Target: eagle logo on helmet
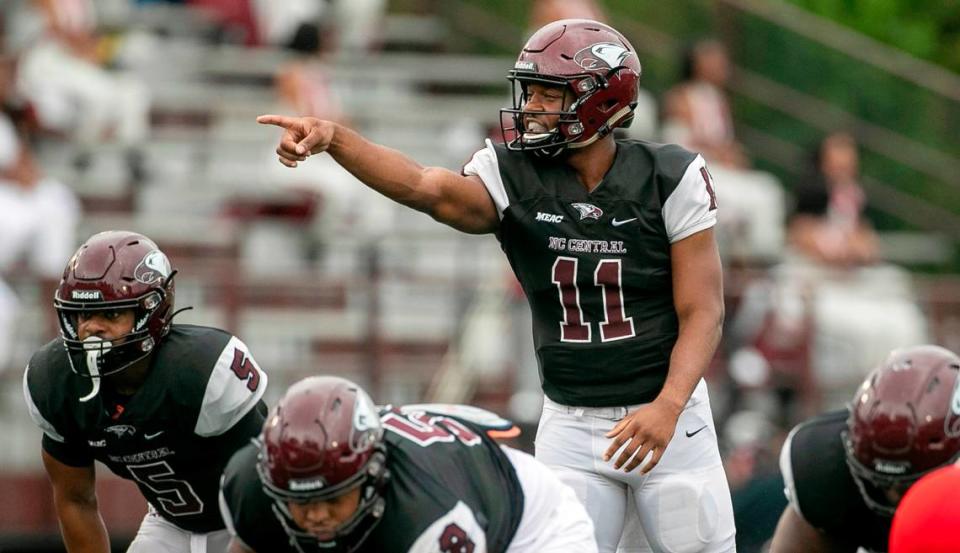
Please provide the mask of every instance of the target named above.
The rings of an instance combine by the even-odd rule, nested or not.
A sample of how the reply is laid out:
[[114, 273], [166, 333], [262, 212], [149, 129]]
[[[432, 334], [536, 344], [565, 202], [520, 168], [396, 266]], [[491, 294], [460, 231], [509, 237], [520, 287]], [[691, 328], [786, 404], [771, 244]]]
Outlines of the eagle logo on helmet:
[[630, 50], [621, 45], [610, 42], [603, 42], [590, 45], [578, 51], [574, 56], [574, 61], [581, 67], [586, 70], [590, 71], [602, 69], [611, 69], [622, 66], [624, 61], [633, 54]]
[[947, 415], [944, 422], [944, 432], [949, 437], [953, 437], [960, 436], [960, 377], [955, 382], [954, 390], [950, 404], [950, 410]]
[[603, 214], [603, 210], [591, 204], [585, 203], [574, 203], [570, 205], [575, 208], [580, 213], [580, 221], [589, 218], [599, 220]]
[[154, 284], [169, 276], [171, 272], [171, 266], [167, 257], [159, 250], [152, 250], [145, 255], [134, 271], [134, 278], [139, 282], [146, 284]]

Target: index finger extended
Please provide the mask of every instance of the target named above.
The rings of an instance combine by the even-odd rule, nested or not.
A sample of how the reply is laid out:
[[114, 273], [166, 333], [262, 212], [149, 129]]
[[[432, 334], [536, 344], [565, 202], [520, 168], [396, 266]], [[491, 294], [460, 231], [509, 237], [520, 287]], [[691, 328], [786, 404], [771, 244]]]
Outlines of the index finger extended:
[[270, 114], [257, 116], [256, 122], [260, 124], [278, 126], [284, 128], [289, 128], [296, 123], [296, 118], [286, 116]]

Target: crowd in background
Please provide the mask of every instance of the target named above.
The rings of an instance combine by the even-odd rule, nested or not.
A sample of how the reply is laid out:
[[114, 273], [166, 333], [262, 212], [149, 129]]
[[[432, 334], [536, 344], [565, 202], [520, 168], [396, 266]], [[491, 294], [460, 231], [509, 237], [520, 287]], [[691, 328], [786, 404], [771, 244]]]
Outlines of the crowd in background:
[[[736, 118], [725, 86], [732, 73], [724, 43], [708, 38], [692, 44], [678, 64], [678, 83], [658, 99], [646, 91], [628, 138], [677, 143], [704, 154], [715, 175], [722, 213], [718, 233], [731, 287], [724, 342], [710, 379], [737, 516], [754, 523], [740, 526], [741, 551], [757, 550], [767, 538], [785, 504], [776, 456], [787, 430], [804, 417], [848, 401], [861, 378], [893, 347], [931, 341], [907, 271], [885, 262], [866, 210], [869, 200], [860, 182], [857, 135], [839, 127], [810, 148], [808, 177], [786, 184], [752, 166], [749, 150], [737, 139]], [[131, 189], [163, 185], [147, 157], [152, 135], [151, 89], [132, 68], [145, 56], [143, 30], [126, 30], [122, 23], [147, 2], [22, 0], [4, 3], [0, 57], [0, 253], [0, 373], [4, 387], [17, 386], [18, 295], [4, 278], [33, 279], [40, 288], [41, 309], [53, 316], [49, 300], [64, 263], [79, 241], [78, 224], [100, 210], [74, 188], [108, 157], [119, 160], [121, 180]], [[350, 122], [353, 114], [343, 106], [342, 87], [332, 82], [323, 62], [344, 53], [361, 55], [379, 49], [386, 0], [250, 2], [194, 0], [182, 2], [206, 14], [206, 41], [285, 50], [291, 54], [275, 73], [276, 104], [289, 112]], [[314, 190], [319, 207], [307, 214], [321, 244], [343, 228], [383, 225], [390, 215], [373, 216], [359, 204], [370, 197], [351, 190], [353, 181], [324, 177]], [[534, 1], [528, 28], [567, 17], [606, 18], [602, 8], [591, 1]], [[479, 129], [493, 127], [497, 113], [461, 128], [467, 137], [450, 136], [455, 141], [481, 145]], [[535, 370], [533, 359], [514, 359], [519, 385], [528, 393]], [[38, 158], [68, 160], [50, 177]], [[307, 262], [320, 262], [316, 251], [298, 250]], [[521, 405], [516, 413], [537, 412]]]

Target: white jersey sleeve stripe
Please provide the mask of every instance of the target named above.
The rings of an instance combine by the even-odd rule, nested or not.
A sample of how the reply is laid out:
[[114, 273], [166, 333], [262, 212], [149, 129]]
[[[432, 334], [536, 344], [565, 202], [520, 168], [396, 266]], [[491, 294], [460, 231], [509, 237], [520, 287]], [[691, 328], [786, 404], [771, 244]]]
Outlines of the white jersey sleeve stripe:
[[[445, 539], [449, 540], [451, 546], [456, 546], [461, 539], [467, 539], [474, 543], [473, 553], [487, 553], [486, 536], [483, 529], [477, 521], [473, 511], [461, 501], [454, 508], [431, 524], [419, 537], [410, 548], [407, 553], [437, 553], [441, 551], [440, 544], [445, 533], [450, 533]], [[448, 550], [459, 551], [459, 548], [452, 547]], [[452, 526], [456, 528], [448, 528]]]
[[666, 201], [662, 209], [663, 218], [670, 243], [676, 242], [715, 225], [717, 220], [717, 211], [714, 198], [710, 194], [709, 183], [705, 181], [703, 174], [707, 168], [703, 157], [698, 155], [687, 168], [680, 182]]
[[[236, 337], [231, 337], [217, 360], [206, 387], [200, 411], [194, 431], [198, 436], [205, 437], [220, 435], [227, 431], [252, 409], [262, 397], [267, 385], [267, 375], [260, 368], [250, 353], [246, 345]], [[239, 366], [240, 372], [235, 372], [233, 366], [236, 362]], [[252, 391], [249, 386], [256, 381], [256, 388]]]
[[239, 540], [234, 524], [233, 517], [228, 504], [224, 495], [223, 486], [223, 475], [221, 475], [220, 488], [218, 495], [218, 502], [220, 513], [226, 528], [231, 536]]
[[24, 399], [27, 406], [29, 415], [36, 425], [50, 438], [61, 443], [65, 442], [65, 438], [57, 432], [53, 425], [46, 420], [41, 414], [39, 409], [34, 402], [30, 393], [28, 382], [28, 374], [31, 367], [28, 365], [24, 372], [22, 383]]
[[463, 174], [469, 176], [479, 176], [496, 206], [501, 220], [504, 212], [509, 205], [509, 199], [504, 186], [500, 172], [496, 152], [490, 139], [486, 139], [486, 148], [477, 152], [463, 168]]
[[797, 496], [795, 483], [792, 470], [791, 447], [797, 428], [794, 428], [789, 434], [782, 447], [780, 455], [779, 463], [784, 482], [784, 493], [791, 507], [803, 518], [805, 518], [800, 508], [799, 501]]

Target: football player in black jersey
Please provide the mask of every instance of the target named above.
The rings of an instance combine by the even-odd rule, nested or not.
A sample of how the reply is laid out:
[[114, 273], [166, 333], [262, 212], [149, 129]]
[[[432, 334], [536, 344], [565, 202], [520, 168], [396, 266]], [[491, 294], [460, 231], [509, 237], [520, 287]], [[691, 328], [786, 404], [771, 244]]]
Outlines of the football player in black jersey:
[[55, 507], [65, 545], [70, 552], [108, 553], [108, 536], [96, 502], [94, 461], [100, 461], [118, 476], [135, 482], [150, 506], [128, 553], [225, 551], [229, 538], [217, 506], [219, 477], [231, 454], [259, 433], [267, 410], [261, 399], [268, 381], [242, 341], [224, 331], [206, 327], [174, 324], [174, 272], [166, 255], [148, 237], [128, 231], [108, 231], [91, 236], [77, 251], [67, 264], [54, 298], [62, 335], [33, 354], [24, 374], [23, 391], [31, 417], [43, 431], [41, 457], [53, 489]]
[[780, 463], [789, 502], [776, 529], [771, 553], [857, 552], [859, 548], [874, 552], [887, 552], [892, 515], [900, 499], [909, 487], [927, 473], [960, 457], [960, 359], [955, 353], [937, 346], [925, 345], [894, 350], [881, 366], [873, 370], [858, 389], [849, 408], [819, 416], [794, 428], [783, 446]]
[[428, 406], [377, 409], [365, 391], [343, 377], [319, 376], [306, 378], [290, 387], [268, 418], [259, 439], [237, 452], [226, 468], [221, 485], [221, 510], [234, 538], [228, 553], [351, 553], [355, 552], [398, 553], [596, 553], [591, 521], [573, 491], [533, 457], [494, 442], [482, 428], [455, 415], [430, 411]]
[[502, 110], [504, 145], [488, 142], [460, 172], [422, 166], [401, 153], [370, 142], [345, 126], [308, 117], [260, 116], [258, 122], [285, 128], [277, 150], [281, 164], [294, 168], [310, 155], [325, 152], [370, 188], [459, 230], [471, 233], [495, 233], [531, 305], [535, 346], [546, 398], [536, 444], [537, 456], [575, 489], [594, 519], [600, 551], [613, 552], [621, 536], [630, 489], [644, 534], [637, 549], [727, 552], [734, 549], [733, 513], [703, 376], [719, 341], [723, 316], [721, 265], [713, 232], [717, 206], [712, 181], [702, 157], [676, 146], [615, 139], [611, 131], [632, 121], [641, 69], [634, 49], [617, 30], [593, 20], [560, 20], [544, 26], [528, 40], [508, 77], [514, 87], [514, 107]]
[[898, 506], [892, 522], [889, 553], [955, 553], [960, 550], [960, 504], [956, 499], [960, 484], [960, 465], [953, 464], [938, 469], [925, 476], [912, 486]]

